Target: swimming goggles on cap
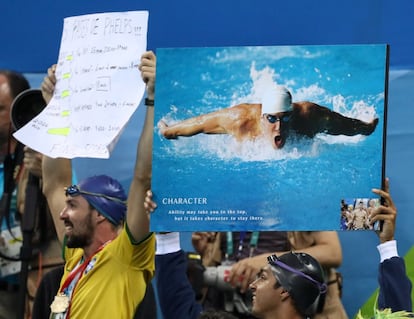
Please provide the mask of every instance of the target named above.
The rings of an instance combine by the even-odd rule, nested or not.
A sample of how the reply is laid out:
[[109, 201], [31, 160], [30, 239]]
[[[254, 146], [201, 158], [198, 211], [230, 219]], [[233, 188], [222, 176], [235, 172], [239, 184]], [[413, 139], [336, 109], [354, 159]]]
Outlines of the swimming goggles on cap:
[[118, 202], [124, 204], [126, 204], [126, 201], [123, 200], [118, 198], [99, 193], [90, 192], [81, 190], [78, 185], [70, 185], [72, 186], [65, 187], [65, 195], [68, 196], [74, 197], [82, 194], [105, 198], [112, 201]]

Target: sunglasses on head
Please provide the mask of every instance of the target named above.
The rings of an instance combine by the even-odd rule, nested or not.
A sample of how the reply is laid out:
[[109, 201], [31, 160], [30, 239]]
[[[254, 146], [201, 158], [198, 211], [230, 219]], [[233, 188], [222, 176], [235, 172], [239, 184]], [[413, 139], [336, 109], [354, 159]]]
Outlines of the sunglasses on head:
[[72, 185], [68, 187], [65, 187], [65, 195], [68, 196], [74, 197], [82, 194], [87, 195], [95, 196], [98, 197], [102, 197], [112, 201], [115, 201], [123, 204], [127, 204], [126, 203], [125, 201], [115, 197], [110, 196], [103, 194], [85, 191], [81, 190], [78, 185]]
[[326, 283], [322, 283], [314, 279], [308, 275], [286, 264], [279, 260], [279, 259], [276, 255], [272, 255], [267, 257], [269, 264], [282, 268], [300, 276], [310, 281], [318, 287], [320, 291], [320, 293], [324, 293], [327, 291], [327, 287]]
[[290, 112], [289, 114], [283, 114], [282, 116], [278, 116], [270, 114], [266, 114], [266, 118], [269, 123], [273, 124], [277, 122], [278, 121], [283, 122], [285, 123], [289, 121], [291, 117], [291, 116]]

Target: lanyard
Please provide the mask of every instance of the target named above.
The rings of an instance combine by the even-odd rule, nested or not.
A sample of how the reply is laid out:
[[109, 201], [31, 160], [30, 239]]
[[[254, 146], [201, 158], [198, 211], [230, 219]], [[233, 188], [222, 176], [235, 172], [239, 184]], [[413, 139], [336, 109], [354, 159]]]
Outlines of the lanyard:
[[[250, 244], [250, 248], [249, 257], [252, 257], [254, 250], [257, 246], [259, 235], [259, 233], [260, 232], [256, 231], [251, 233]], [[227, 248], [226, 255], [227, 257], [232, 256], [234, 252], [233, 249], [233, 234], [232, 232], [228, 232], [226, 233], [227, 243]], [[246, 234], [247, 233], [243, 230], [240, 234], [238, 249], [236, 257], [237, 257], [237, 261], [239, 259], [243, 250], [244, 246], [244, 242]]]
[[[73, 294], [77, 285], [85, 270], [94, 256], [104, 248], [110, 241], [107, 241], [107, 242], [100, 246], [94, 254], [93, 254], [86, 260], [82, 263], [78, 263], [77, 267], [74, 268], [70, 273], [63, 284], [60, 290], [60, 293], [65, 293], [65, 289], [71, 285], [74, 282], [73, 288], [69, 298], [72, 299]], [[70, 318], [69, 313], [70, 313], [71, 303], [69, 303], [69, 308], [68, 306], [66, 317], [64, 318]]]

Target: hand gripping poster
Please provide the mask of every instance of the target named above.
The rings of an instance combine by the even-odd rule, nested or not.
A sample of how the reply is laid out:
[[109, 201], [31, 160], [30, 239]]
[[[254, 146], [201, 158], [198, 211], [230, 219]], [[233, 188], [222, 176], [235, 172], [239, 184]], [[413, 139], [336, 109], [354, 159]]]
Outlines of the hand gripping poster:
[[264, 46], [187, 48], [157, 48], [156, 92], [154, 127], [152, 189], [157, 208], [151, 216], [151, 229], [155, 231], [209, 231], [326, 230], [367, 229], [372, 227], [369, 222], [369, 207], [379, 203], [371, 188], [381, 188], [384, 174], [388, 73], [388, 45], [384, 44], [362, 45]]

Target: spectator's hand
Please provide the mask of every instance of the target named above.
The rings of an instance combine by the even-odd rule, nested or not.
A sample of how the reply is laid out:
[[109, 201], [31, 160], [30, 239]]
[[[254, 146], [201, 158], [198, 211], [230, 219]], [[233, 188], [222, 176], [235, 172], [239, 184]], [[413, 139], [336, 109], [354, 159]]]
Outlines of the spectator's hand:
[[385, 180], [384, 190], [377, 189], [373, 189], [372, 191], [383, 198], [384, 204], [380, 206], [373, 210], [371, 217], [371, 224], [376, 223], [374, 222], [379, 221], [383, 223], [379, 231], [377, 232], [381, 243], [392, 240], [394, 239], [395, 227], [396, 222], [397, 210], [391, 197], [389, 191], [389, 181], [387, 177]]
[[192, 244], [196, 252], [202, 256], [203, 257], [207, 247], [208, 242], [213, 242], [215, 239], [216, 233], [214, 232], [193, 232], [192, 235]]
[[151, 190], [149, 190], [146, 192], [146, 196], [144, 202], [144, 207], [147, 212], [150, 213], [155, 212], [153, 211], [157, 208], [157, 204], [152, 200], [153, 195]]
[[55, 70], [56, 72], [56, 64], [55, 64], [48, 68], [48, 72], [47, 76], [45, 76], [41, 85], [41, 89], [42, 95], [47, 104], [49, 103], [53, 95], [55, 89], [56, 81]]
[[24, 157], [23, 161], [25, 169], [26, 169], [33, 175], [37, 177], [42, 177], [42, 161], [43, 155], [40, 153], [33, 150], [26, 146], [24, 148]]
[[156, 58], [155, 54], [151, 51], [146, 51], [141, 57], [141, 62], [139, 68], [141, 72], [141, 76], [147, 88], [147, 98], [154, 100], [155, 84], [156, 62]]
[[228, 279], [230, 284], [235, 287], [239, 287], [239, 288], [242, 293], [246, 292], [249, 288], [249, 284], [254, 281], [261, 268], [266, 265], [266, 261], [263, 260], [264, 257], [261, 255], [257, 256], [243, 259], [233, 265]]

